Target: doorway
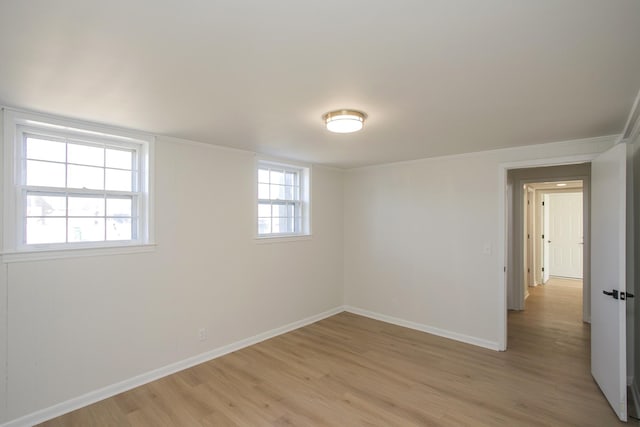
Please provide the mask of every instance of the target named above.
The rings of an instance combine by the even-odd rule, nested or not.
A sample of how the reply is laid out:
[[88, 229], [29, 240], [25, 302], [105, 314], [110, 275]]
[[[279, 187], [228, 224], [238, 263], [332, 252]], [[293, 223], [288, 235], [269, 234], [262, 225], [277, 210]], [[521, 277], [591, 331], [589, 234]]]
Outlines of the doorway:
[[[505, 255], [506, 260], [507, 308], [511, 310], [523, 310], [530, 286], [535, 286], [547, 282], [550, 276], [551, 254], [555, 255], [558, 261], [570, 251], [573, 262], [582, 270], [583, 290], [583, 321], [590, 322], [590, 271], [589, 267], [590, 247], [589, 243], [590, 187], [590, 163], [586, 163], [540, 167], [506, 169], [507, 203], [505, 207], [508, 227], [506, 238], [508, 249]], [[582, 239], [574, 243], [580, 249], [568, 251], [554, 251], [554, 241], [549, 238], [552, 225], [548, 220], [546, 226], [543, 220], [545, 216], [549, 219], [549, 197], [554, 194], [570, 193], [582, 192], [582, 217], [573, 220], [573, 231]], [[558, 276], [566, 275], [566, 272], [559, 271]], [[576, 199], [567, 203], [575, 205]], [[580, 261], [575, 262], [578, 256]], [[559, 223], [557, 228], [562, 228]]]
[[[633, 260], [634, 244], [628, 237], [633, 233], [634, 201], [633, 171], [628, 168], [633, 147], [623, 140], [600, 154], [578, 156], [590, 169], [588, 179], [584, 180], [585, 211], [584, 222], [584, 297], [585, 321], [593, 320], [590, 327], [591, 347], [591, 374], [610, 405], [621, 420], [627, 421], [627, 383], [637, 377], [629, 367], [629, 362], [634, 359], [632, 351], [633, 343], [628, 341], [629, 306], [625, 291], [632, 288], [634, 268]], [[520, 217], [514, 213], [522, 208], [519, 181], [510, 173], [518, 168], [534, 168], [566, 164], [560, 159], [533, 160], [500, 165], [499, 184], [505, 195], [500, 201], [498, 238], [502, 243], [499, 254], [500, 268], [504, 273], [499, 280], [500, 290], [500, 304], [504, 307], [499, 316], [499, 349], [507, 350], [507, 303], [513, 302], [507, 284], [521, 283], [522, 247], [512, 241], [522, 238], [522, 234], [514, 233], [514, 226]], [[594, 243], [593, 266], [588, 263], [591, 257], [591, 237]], [[591, 226], [591, 207], [593, 207], [593, 235], [589, 234]], [[514, 286], [513, 291], [522, 292], [522, 286]], [[577, 162], [576, 157], [565, 160]], [[591, 187], [591, 174], [593, 174], [593, 187]], [[592, 273], [595, 280], [591, 283]]]
[[523, 189], [525, 193], [524, 218], [524, 264], [523, 269], [526, 273], [526, 285], [530, 288], [548, 283], [550, 277], [583, 280], [584, 271], [584, 210], [583, 184], [582, 180], [560, 181], [551, 182], [536, 182], [525, 184]]

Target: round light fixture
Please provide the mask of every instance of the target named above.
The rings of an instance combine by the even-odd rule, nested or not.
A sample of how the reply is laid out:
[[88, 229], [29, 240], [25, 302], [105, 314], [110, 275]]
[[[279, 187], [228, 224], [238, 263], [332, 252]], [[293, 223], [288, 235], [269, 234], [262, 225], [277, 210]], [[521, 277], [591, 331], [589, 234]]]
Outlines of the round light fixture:
[[556, 186], [558, 187], [562, 187], [567, 186], [567, 183], [557, 183]]
[[362, 112], [354, 110], [337, 110], [326, 113], [322, 117], [326, 127], [330, 132], [339, 133], [350, 133], [358, 131], [363, 128], [365, 119], [368, 118], [366, 114]]

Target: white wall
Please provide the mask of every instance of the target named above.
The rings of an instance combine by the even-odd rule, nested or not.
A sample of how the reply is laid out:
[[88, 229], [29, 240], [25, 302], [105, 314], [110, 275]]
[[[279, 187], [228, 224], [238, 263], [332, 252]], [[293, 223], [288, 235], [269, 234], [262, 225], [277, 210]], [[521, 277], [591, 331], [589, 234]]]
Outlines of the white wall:
[[[498, 208], [505, 192], [498, 188], [500, 164], [534, 159], [553, 158], [601, 152], [611, 146], [613, 139], [598, 139], [549, 144], [400, 163], [349, 170], [345, 176], [345, 301], [350, 306], [422, 325], [429, 329], [437, 328], [448, 334], [490, 347], [498, 348], [499, 296], [499, 279], [501, 272], [498, 256], [499, 235]], [[486, 245], [491, 247], [491, 254], [483, 254]]]
[[0, 423], [7, 419], [7, 368], [7, 338], [8, 334], [7, 327], [7, 303], [8, 299], [6, 281], [6, 272], [5, 265], [0, 263]]
[[[626, 232], [628, 237], [626, 241], [626, 290], [634, 295], [635, 281], [635, 276], [637, 272], [636, 255], [637, 248], [635, 238], [635, 228], [638, 222], [635, 206], [637, 197], [635, 195], [638, 188], [635, 184], [634, 164], [636, 160], [638, 145], [630, 141], [628, 151], [627, 174], [627, 199]], [[627, 378], [628, 384], [630, 386], [634, 377], [635, 367], [635, 321], [635, 301], [632, 300], [626, 303], [627, 315], [626, 319], [627, 345]]]
[[[8, 314], [7, 309], [8, 299], [6, 277], [6, 266], [0, 262], [0, 423], [7, 419], [7, 339], [8, 335], [7, 324], [7, 318]], [[0, 135], [4, 135], [3, 126], [4, 114], [0, 114]], [[0, 165], [3, 161], [3, 154], [4, 150], [0, 149]], [[0, 200], [2, 200], [3, 194], [3, 186], [0, 184]], [[2, 222], [3, 209], [0, 209], [0, 225]], [[2, 233], [2, 227], [0, 227], [0, 236]], [[2, 141], [0, 136], [0, 142]]]
[[[2, 410], [4, 422], [149, 371], [317, 314], [343, 305], [343, 171], [318, 166], [312, 168], [312, 239], [285, 243], [259, 244], [254, 239], [254, 154], [161, 137], [156, 142], [155, 201], [157, 250], [147, 253], [52, 260], [8, 264], [8, 283], [0, 287], [0, 319], [8, 297], [8, 332], [3, 334], [4, 321], [0, 320], [0, 353], [8, 346], [8, 376], [7, 411]], [[198, 342], [197, 329], [207, 327], [208, 340]]]
[[[631, 371], [627, 374], [633, 378], [633, 383], [634, 393], [637, 400], [636, 404], [640, 405], [640, 137], [639, 135], [632, 147], [633, 195], [633, 222], [632, 226], [634, 233], [634, 258], [627, 261], [632, 263], [633, 267], [633, 273], [634, 285], [631, 291], [635, 298], [631, 304], [627, 304], [629, 309], [632, 314], [633, 322], [630, 326], [632, 331], [631, 342], [628, 344], [631, 351], [627, 354], [633, 362], [628, 368]], [[640, 410], [638, 406], [635, 409]]]

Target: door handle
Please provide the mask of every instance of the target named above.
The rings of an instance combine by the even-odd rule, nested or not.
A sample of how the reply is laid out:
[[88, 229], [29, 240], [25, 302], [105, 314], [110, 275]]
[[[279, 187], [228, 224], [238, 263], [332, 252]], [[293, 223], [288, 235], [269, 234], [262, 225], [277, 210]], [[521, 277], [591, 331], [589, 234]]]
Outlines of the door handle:
[[608, 295], [606, 296], [611, 296], [615, 299], [619, 299], [619, 294], [618, 290], [617, 290], [613, 289], [615, 290], [609, 291], [603, 290], [603, 294]]

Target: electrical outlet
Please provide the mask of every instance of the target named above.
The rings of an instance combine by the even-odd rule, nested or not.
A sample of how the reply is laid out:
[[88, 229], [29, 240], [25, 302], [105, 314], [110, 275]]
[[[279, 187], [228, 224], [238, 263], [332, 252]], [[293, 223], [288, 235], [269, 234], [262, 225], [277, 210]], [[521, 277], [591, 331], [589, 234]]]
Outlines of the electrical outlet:
[[198, 331], [198, 338], [201, 342], [202, 341], [206, 340], [207, 336], [206, 332], [206, 328], [200, 328]]

